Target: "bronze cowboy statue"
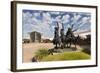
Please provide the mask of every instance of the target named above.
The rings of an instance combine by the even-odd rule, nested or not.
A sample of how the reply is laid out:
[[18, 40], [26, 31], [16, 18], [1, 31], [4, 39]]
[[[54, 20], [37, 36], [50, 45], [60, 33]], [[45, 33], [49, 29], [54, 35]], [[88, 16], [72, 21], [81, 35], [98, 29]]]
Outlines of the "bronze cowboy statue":
[[61, 39], [60, 41], [59, 30], [59, 26], [57, 22], [57, 27], [55, 27], [54, 35], [53, 44], [57, 46], [54, 47], [57, 49], [60, 47]]
[[64, 27], [62, 23], [62, 29], [60, 31], [60, 36], [59, 33], [59, 26], [57, 22], [57, 27], [55, 27], [54, 35], [53, 44], [57, 46], [55, 46], [56, 49], [60, 47], [60, 48], [64, 49], [62, 48], [66, 48], [66, 44], [68, 48], [69, 47], [70, 49], [72, 42], [75, 46], [76, 49], [76, 45], [79, 37], [75, 37], [71, 28], [68, 28], [68, 29], [65, 36], [64, 31]]
[[65, 48], [65, 38], [64, 31], [64, 27], [62, 23], [62, 30], [61, 28], [60, 33], [61, 37], [60, 35], [61, 41], [61, 47], [62, 49]]
[[68, 32], [67, 30], [65, 37], [66, 36], [65, 40], [67, 45], [67, 47], [71, 47], [72, 40], [74, 36], [72, 31], [71, 28], [68, 28]]
[[80, 36], [75, 37], [73, 32], [71, 28], [68, 28], [68, 32], [67, 30], [65, 37], [65, 41], [67, 45], [67, 47], [69, 47], [70, 49], [72, 42], [75, 46], [76, 49], [76, 45], [78, 41], [79, 37]]

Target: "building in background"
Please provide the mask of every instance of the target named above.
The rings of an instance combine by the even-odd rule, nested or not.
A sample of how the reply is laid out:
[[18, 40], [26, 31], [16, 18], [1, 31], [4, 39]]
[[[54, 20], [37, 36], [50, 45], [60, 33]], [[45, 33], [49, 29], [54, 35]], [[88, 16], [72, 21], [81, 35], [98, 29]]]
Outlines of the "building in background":
[[22, 43], [30, 43], [30, 39], [24, 39], [23, 38]]
[[75, 31], [74, 35], [77, 36], [79, 35], [82, 39], [86, 39], [88, 36], [86, 35], [91, 35], [91, 31], [89, 29], [88, 31], [76, 32]]
[[77, 32], [73, 34], [76, 36], [80, 35], [79, 36], [80, 38], [78, 41], [80, 45], [89, 45], [87, 46], [91, 45], [91, 31], [89, 29], [89, 31]]
[[31, 42], [41, 42], [41, 33], [35, 31], [30, 33], [30, 38]]

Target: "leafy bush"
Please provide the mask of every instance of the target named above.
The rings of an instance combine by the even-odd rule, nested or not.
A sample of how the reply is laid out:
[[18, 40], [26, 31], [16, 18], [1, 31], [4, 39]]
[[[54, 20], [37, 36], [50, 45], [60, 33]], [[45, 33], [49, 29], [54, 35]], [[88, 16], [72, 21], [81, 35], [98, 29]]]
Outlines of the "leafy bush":
[[35, 52], [35, 57], [39, 60], [41, 60], [43, 57], [48, 55], [48, 50], [46, 49], [39, 49], [39, 50]]
[[68, 60], [79, 60], [90, 59], [90, 55], [87, 54], [83, 52], [66, 52], [62, 53], [54, 55], [49, 55], [45, 57], [43, 57], [41, 61], [55, 61]]
[[86, 53], [90, 55], [91, 53], [92, 52], [88, 49], [82, 49], [82, 52]]

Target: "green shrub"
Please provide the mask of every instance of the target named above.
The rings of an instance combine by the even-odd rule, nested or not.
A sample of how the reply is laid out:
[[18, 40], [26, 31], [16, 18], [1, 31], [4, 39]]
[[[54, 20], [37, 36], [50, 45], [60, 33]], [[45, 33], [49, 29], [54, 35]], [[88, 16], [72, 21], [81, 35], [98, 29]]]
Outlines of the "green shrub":
[[66, 52], [62, 53], [54, 55], [49, 55], [45, 57], [43, 57], [41, 61], [55, 61], [68, 60], [79, 60], [90, 59], [90, 56], [88, 54], [81, 52]]
[[90, 55], [91, 53], [92, 52], [88, 49], [84, 49], [81, 51]]
[[48, 50], [46, 49], [40, 49], [35, 52], [35, 57], [39, 60], [41, 60], [43, 57], [48, 55]]

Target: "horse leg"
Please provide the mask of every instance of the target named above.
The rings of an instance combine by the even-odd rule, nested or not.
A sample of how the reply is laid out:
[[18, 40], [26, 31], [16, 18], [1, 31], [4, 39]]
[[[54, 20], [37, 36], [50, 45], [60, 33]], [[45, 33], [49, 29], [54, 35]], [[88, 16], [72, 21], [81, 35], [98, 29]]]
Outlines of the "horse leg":
[[58, 50], [60, 48], [60, 44], [58, 42], [58, 48], [57, 46]]
[[74, 41], [75, 49], [76, 47], [76, 43]]
[[59, 47], [59, 43], [57, 43], [57, 50]]
[[59, 42], [58, 44], [58, 48], [61, 48], [61, 44]]
[[55, 48], [57, 49], [57, 42]]
[[65, 48], [65, 43], [63, 41], [63, 48]]
[[76, 46], [77, 44], [76, 45], [77, 41], [75, 40], [74, 39], [75, 51], [77, 48]]
[[65, 48], [65, 42], [63, 42], [63, 48]]
[[68, 42], [67, 44], [67, 49], [68, 47]]
[[62, 45], [62, 41], [61, 44], [60, 48], [62, 49], [63, 48]]
[[77, 45], [75, 41], [75, 49], [77, 49], [76, 45]]
[[75, 48], [76, 50], [77, 40], [76, 38], [74, 42], [75, 44]]
[[76, 45], [75, 43], [75, 47], [76, 49]]
[[71, 47], [71, 41], [69, 44], [69, 47]]
[[64, 47], [64, 43], [62, 43], [62, 50]]

